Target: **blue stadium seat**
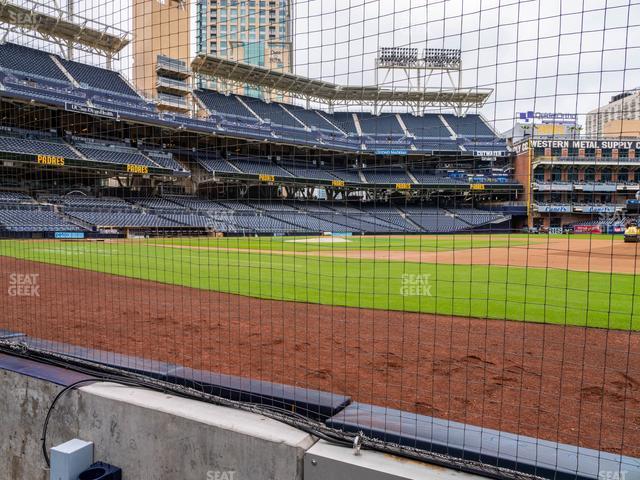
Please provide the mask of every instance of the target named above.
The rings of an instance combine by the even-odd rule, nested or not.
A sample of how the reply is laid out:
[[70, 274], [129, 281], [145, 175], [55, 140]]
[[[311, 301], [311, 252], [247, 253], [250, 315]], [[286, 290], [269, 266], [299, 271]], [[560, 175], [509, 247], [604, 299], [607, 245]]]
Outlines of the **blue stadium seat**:
[[414, 183], [402, 167], [396, 167], [380, 167], [373, 169], [365, 169], [362, 171], [368, 183], [375, 184], [389, 184], [406, 183], [410, 184]]
[[298, 128], [304, 128], [304, 125], [300, 124], [297, 120], [277, 103], [267, 103], [262, 100], [250, 97], [242, 97], [242, 99], [248, 107], [252, 110], [264, 121], [269, 121], [273, 124]]
[[96, 90], [118, 95], [122, 95], [142, 100], [138, 93], [122, 78], [120, 74], [114, 71], [60, 58], [60, 62], [64, 67], [78, 83]]
[[50, 140], [30, 139], [14, 137], [3, 137], [0, 137], [0, 151], [7, 152], [28, 154], [35, 155], [45, 155], [56, 156], [71, 159], [79, 159], [80, 157], [72, 148], [60, 141]]
[[45, 79], [51, 79], [70, 84], [69, 80], [62, 71], [55, 63], [47, 52], [11, 43], [0, 44], [0, 67], [5, 70], [9, 70]]
[[258, 121], [244, 105], [242, 105], [234, 95], [225, 95], [212, 90], [198, 89], [193, 92], [196, 97], [203, 103], [212, 114], [225, 115], [230, 115], [235, 117], [239, 117], [254, 123]]
[[45, 207], [16, 205], [14, 206], [4, 205], [0, 207], [0, 230], [4, 230], [14, 232], [43, 232], [66, 231], [80, 231], [83, 229], [78, 225], [68, 221], [51, 209]]
[[348, 135], [358, 136], [357, 128], [354, 122], [353, 117], [351, 112], [337, 112], [332, 114], [324, 114], [326, 117], [328, 119], [345, 133]]
[[402, 113], [401, 117], [409, 132], [417, 138], [434, 139], [440, 139], [445, 140], [450, 139], [451, 134], [437, 114], [430, 114], [428, 113], [423, 116], [419, 117], [410, 114]]
[[352, 183], [363, 183], [359, 175], [357, 170], [353, 169], [343, 169], [345, 170], [337, 169], [332, 169], [331, 174], [341, 180]]
[[172, 154], [168, 152], [157, 151], [153, 150], [145, 150], [145, 155], [151, 159], [155, 163], [162, 168], [165, 168], [174, 172], [179, 173], [189, 173], [189, 170], [179, 163], [174, 159]]
[[342, 133], [337, 129], [314, 110], [308, 110], [296, 105], [285, 104], [284, 107], [309, 128], [315, 128], [321, 131], [332, 132], [338, 134]]
[[272, 175], [280, 177], [291, 177], [292, 175], [282, 168], [268, 160], [255, 157], [245, 157], [234, 156], [230, 157], [227, 157], [227, 161], [243, 172], [249, 174], [261, 174]]
[[442, 116], [449, 125], [456, 133], [459, 136], [470, 138], [496, 138], [495, 134], [479, 115], [456, 116], [451, 114], [443, 114]]
[[337, 179], [337, 177], [333, 175], [327, 170], [299, 165], [295, 165], [283, 164], [282, 167], [292, 174], [292, 176], [303, 179], [322, 180], [331, 181]]
[[152, 228], [180, 227], [181, 225], [173, 221], [151, 213], [144, 213], [132, 211], [82, 211], [65, 209], [65, 212], [69, 217], [77, 219], [97, 227], [102, 227], [107, 228], [111, 227], [124, 228], [141, 228], [145, 227]]
[[218, 155], [212, 154], [197, 154], [195, 157], [199, 165], [203, 167], [207, 172], [212, 173], [225, 173], [236, 174], [240, 173], [238, 169], [234, 168], [229, 162], [222, 158]]
[[134, 149], [122, 146], [110, 146], [95, 144], [77, 144], [76, 147], [84, 156], [93, 161], [125, 165], [130, 164], [158, 168], [158, 166], [149, 159]]
[[65, 103], [75, 103], [82, 104], [86, 103], [87, 97], [86, 93], [74, 88], [70, 83], [61, 81], [46, 79], [19, 78], [11, 74], [4, 74], [0, 73], [0, 79], [7, 88], [9, 93], [30, 99], [39, 100], [46, 103], [52, 103], [62, 105]]
[[357, 114], [361, 128], [364, 135], [379, 136], [404, 136], [405, 133], [397, 119], [395, 113], [385, 113], [376, 116], [366, 112], [360, 112]]

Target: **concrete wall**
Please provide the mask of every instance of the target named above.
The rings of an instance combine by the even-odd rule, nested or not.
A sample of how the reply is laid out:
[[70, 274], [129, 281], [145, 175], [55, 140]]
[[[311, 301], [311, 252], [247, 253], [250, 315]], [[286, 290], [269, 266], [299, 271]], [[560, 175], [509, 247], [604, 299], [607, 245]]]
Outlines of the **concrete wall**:
[[[107, 383], [94, 383], [66, 392], [51, 415], [47, 440], [48, 448], [75, 438], [94, 442], [94, 461], [103, 461], [121, 467], [124, 480], [324, 480], [478, 480], [476, 476], [372, 451], [363, 451], [356, 457], [352, 449], [320, 442], [303, 432], [262, 416], [146, 390]], [[54, 398], [63, 387], [89, 377], [63, 369], [0, 354], [0, 480], [45, 480], [50, 477], [41, 451], [41, 436], [46, 414]]]
[[[304, 452], [314, 444], [312, 436], [265, 417], [145, 390], [101, 383], [81, 387], [63, 396], [51, 418], [48, 437], [49, 447], [77, 437], [95, 443], [95, 460], [107, 461], [122, 468], [126, 479], [193, 479], [204, 480], [221, 478], [250, 480], [255, 479], [302, 479]], [[0, 479], [48, 479], [48, 474], [41, 450], [41, 430], [49, 406], [61, 387], [52, 383], [0, 369], [0, 403], [3, 407], [0, 423]]]

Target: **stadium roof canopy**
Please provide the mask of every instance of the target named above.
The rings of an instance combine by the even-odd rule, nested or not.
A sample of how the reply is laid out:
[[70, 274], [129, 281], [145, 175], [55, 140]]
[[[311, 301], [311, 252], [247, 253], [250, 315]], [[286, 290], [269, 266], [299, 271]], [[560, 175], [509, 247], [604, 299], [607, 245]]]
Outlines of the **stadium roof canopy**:
[[35, 2], [26, 2], [19, 4], [5, 0], [0, 0], [0, 28], [4, 28], [7, 33], [11, 31], [29, 35], [37, 34], [43, 39], [55, 43], [63, 42], [88, 51], [112, 57], [130, 43], [130, 37], [127, 32], [116, 29], [112, 26], [76, 15], [71, 12], [57, 8], [55, 1], [47, 5]]
[[320, 80], [316, 80], [286, 72], [280, 72], [265, 68], [200, 53], [191, 63], [194, 72], [228, 82], [229, 84], [248, 85], [269, 91], [283, 92], [295, 97], [330, 104], [342, 104], [353, 103], [379, 105], [398, 104], [422, 107], [439, 106], [449, 106], [456, 109], [482, 107], [493, 91], [492, 89], [447, 89], [411, 90], [387, 89], [376, 86], [343, 86]]

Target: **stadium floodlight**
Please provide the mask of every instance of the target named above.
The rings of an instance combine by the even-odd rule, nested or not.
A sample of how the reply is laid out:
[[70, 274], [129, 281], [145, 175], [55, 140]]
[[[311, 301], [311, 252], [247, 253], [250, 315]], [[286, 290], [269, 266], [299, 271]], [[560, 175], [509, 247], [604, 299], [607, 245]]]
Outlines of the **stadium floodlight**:
[[[387, 85], [389, 81], [393, 83], [401, 82], [406, 83], [406, 90], [412, 92], [428, 92], [430, 81], [442, 74], [448, 84], [447, 89], [460, 91], [462, 87], [461, 49], [451, 49], [425, 48], [420, 56], [419, 49], [414, 47], [382, 47], [376, 59], [376, 67], [375, 71], [376, 85], [381, 88]], [[443, 82], [439, 81], [435, 86], [443, 91]], [[463, 104], [467, 102], [463, 101], [458, 104], [458, 110], [463, 111]], [[418, 106], [417, 111], [421, 111], [422, 107]]]
[[419, 51], [417, 48], [403, 47], [382, 47], [378, 57], [378, 65], [383, 68], [391, 68], [395, 67], [408, 68], [415, 66], [419, 60]]
[[448, 70], [459, 70], [461, 67], [461, 50], [457, 49], [445, 49], [425, 48], [423, 55], [423, 60], [426, 68]]

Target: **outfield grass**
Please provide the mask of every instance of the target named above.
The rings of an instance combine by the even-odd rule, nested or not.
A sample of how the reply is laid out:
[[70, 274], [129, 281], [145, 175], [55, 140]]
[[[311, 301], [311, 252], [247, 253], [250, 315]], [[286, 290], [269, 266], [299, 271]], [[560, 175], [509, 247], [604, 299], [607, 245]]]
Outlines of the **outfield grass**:
[[[470, 237], [443, 236], [439, 237], [420, 237], [367, 238], [337, 246], [286, 242], [284, 238], [165, 239], [110, 243], [98, 242], [0, 241], [0, 255], [203, 289], [281, 300], [291, 300], [334, 305], [517, 320], [632, 330], [640, 330], [640, 284], [635, 275], [580, 272], [552, 269], [474, 265], [452, 265], [280, 254], [281, 251], [329, 250], [333, 248], [406, 249], [429, 251], [450, 249], [523, 244], [539, 240], [520, 236]], [[179, 249], [163, 247], [154, 243], [207, 247], [237, 248], [255, 250], [249, 252], [187, 248]]]

